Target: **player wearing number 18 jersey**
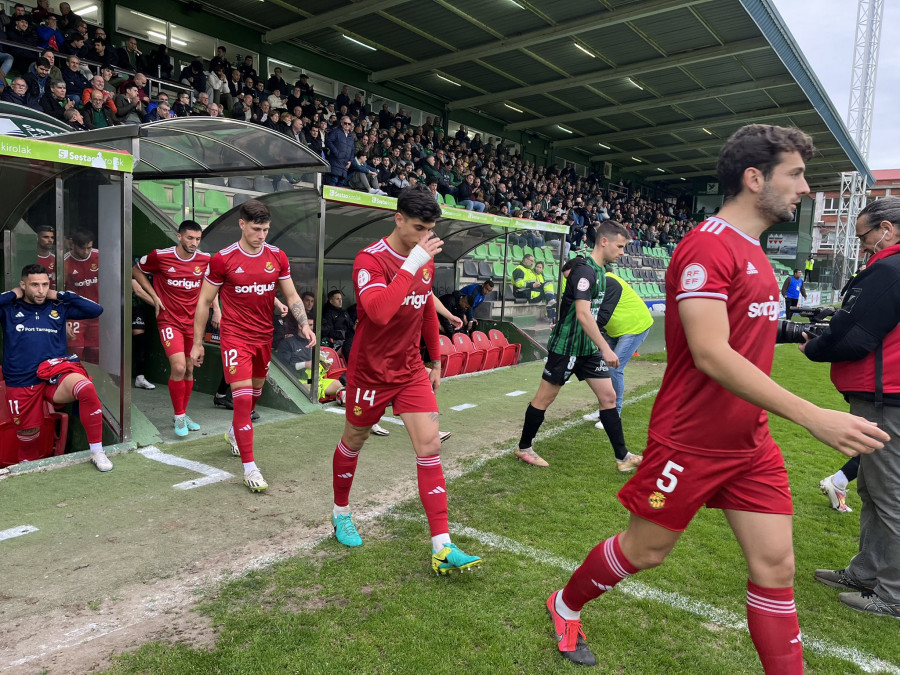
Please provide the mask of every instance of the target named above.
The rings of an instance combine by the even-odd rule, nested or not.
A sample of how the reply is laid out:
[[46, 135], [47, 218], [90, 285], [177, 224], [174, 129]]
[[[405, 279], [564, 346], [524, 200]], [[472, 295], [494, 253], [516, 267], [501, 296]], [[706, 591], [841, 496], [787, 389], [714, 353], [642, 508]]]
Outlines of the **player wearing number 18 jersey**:
[[[192, 421], [186, 413], [193, 386], [193, 365], [188, 357], [193, 344], [194, 314], [203, 279], [208, 267], [210, 255], [198, 250], [202, 234], [201, 226], [193, 220], [185, 220], [179, 225], [177, 246], [152, 251], [141, 258], [133, 268], [133, 276], [153, 301], [156, 312], [158, 333], [170, 365], [169, 392], [174, 412], [174, 429], [177, 436], [187, 436], [188, 432], [200, 430], [200, 425]], [[151, 285], [148, 274], [154, 277]]]
[[425, 369], [418, 349], [422, 338], [432, 358], [440, 353], [437, 315], [433, 299], [434, 257], [443, 242], [431, 234], [441, 210], [429, 190], [419, 186], [404, 188], [398, 199], [394, 230], [389, 236], [371, 245], [358, 254], [354, 262], [353, 281], [357, 301], [358, 323], [347, 374], [345, 430], [334, 452], [333, 463], [334, 506], [332, 521], [338, 541], [348, 546], [360, 546], [362, 541], [352, 521], [349, 498], [359, 454], [371, 430], [391, 403], [394, 413], [400, 416], [411, 438], [416, 456], [419, 495], [425, 510], [432, 538], [432, 568], [439, 574], [465, 570], [481, 564], [481, 558], [467, 555], [452, 543], [449, 535], [446, 488], [440, 457], [439, 418], [435, 393], [440, 381], [440, 361], [433, 361], [430, 375]]
[[194, 317], [193, 346], [191, 356], [195, 366], [202, 366], [204, 351], [202, 340], [211, 305], [218, 292], [223, 308], [220, 330], [220, 344], [225, 379], [230, 384], [233, 398], [233, 426], [226, 435], [234, 451], [240, 455], [244, 469], [244, 484], [253, 492], [265, 491], [268, 485], [254, 461], [252, 413], [264, 385], [271, 355], [273, 334], [273, 311], [276, 289], [280, 289], [288, 307], [298, 324], [301, 335], [313, 346], [316, 337], [309, 325], [303, 304], [292, 282], [288, 258], [282, 250], [265, 243], [270, 223], [270, 214], [266, 205], [255, 199], [241, 204], [239, 222], [242, 239], [212, 256], [201, 290]]
[[562, 654], [578, 664], [596, 663], [581, 630], [580, 609], [630, 575], [660, 565], [701, 506], [723, 510], [748, 563], [747, 600], [748, 628], [766, 674], [795, 675], [803, 672], [802, 645], [793, 593], [792, 506], [784, 461], [768, 430], [766, 409], [806, 427], [816, 438], [849, 455], [879, 449], [888, 436], [865, 420], [837, 411], [820, 409], [779, 387], [768, 377], [774, 354], [775, 322], [778, 317], [778, 286], [758, 239], [772, 224], [792, 220], [802, 196], [810, 191], [804, 177], [805, 162], [814, 154], [811, 139], [798, 129], [749, 124], [736, 132], [726, 143], [719, 156], [718, 172], [726, 200], [718, 215], [690, 232], [676, 249], [666, 276], [666, 338], [668, 365], [651, 417], [648, 446], [637, 472], [618, 494], [631, 515], [627, 530], [597, 545], [561, 591], [554, 592], [547, 601]]

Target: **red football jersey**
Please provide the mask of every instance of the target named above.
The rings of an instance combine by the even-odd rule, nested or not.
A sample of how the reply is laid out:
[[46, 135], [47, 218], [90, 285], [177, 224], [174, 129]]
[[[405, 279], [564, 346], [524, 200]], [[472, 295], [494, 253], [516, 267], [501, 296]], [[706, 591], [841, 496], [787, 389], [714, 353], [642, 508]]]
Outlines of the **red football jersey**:
[[138, 260], [138, 268], [145, 273], [153, 275], [153, 287], [166, 309], [160, 312], [157, 318], [158, 323], [180, 327], [185, 331], [192, 331], [196, 306], [199, 296], [203, 278], [207, 271], [211, 255], [198, 250], [188, 259], [181, 259], [176, 252], [176, 246], [164, 249], [156, 249]]
[[[432, 259], [409, 279], [400, 300], [400, 307], [384, 325], [380, 325], [372, 319], [373, 307], [367, 307], [367, 293], [375, 289], [385, 289], [394, 279], [406, 259], [391, 248], [386, 239], [381, 239], [356, 255], [353, 271], [353, 281], [357, 307], [358, 324], [348, 365], [348, 382], [371, 384], [403, 384], [424, 368], [420, 352], [420, 342], [423, 335], [423, 325], [427, 319], [437, 320], [432, 297], [434, 274], [434, 264]], [[439, 348], [432, 357], [439, 358]], [[435, 328], [434, 342], [438, 338]], [[384, 308], [389, 312], [393, 308]]]
[[64, 259], [64, 271], [66, 283], [66, 290], [73, 291], [86, 298], [99, 303], [99, 251], [93, 248], [88, 258], [83, 260], [76, 257], [72, 250], [66, 253]]
[[273, 315], [275, 295], [279, 280], [290, 279], [290, 268], [286, 254], [281, 250], [266, 243], [256, 255], [247, 254], [237, 242], [213, 255], [205, 278], [218, 287], [222, 304], [222, 318], [219, 337], [249, 344], [271, 343], [273, 335]]
[[56, 259], [54, 254], [49, 254], [46, 256], [37, 255], [37, 263], [43, 266], [48, 270], [50, 282], [50, 289], [56, 289]]
[[772, 366], [779, 306], [779, 288], [771, 266], [759, 242], [719, 218], [710, 218], [691, 231], [676, 248], [667, 272], [665, 338], [669, 362], [651, 414], [649, 436], [658, 442], [678, 450], [700, 454], [751, 454], [771, 440], [766, 411], [730, 393], [695, 367], [678, 311], [678, 302], [692, 298], [712, 298], [725, 302], [729, 319], [731, 347], [768, 375]]

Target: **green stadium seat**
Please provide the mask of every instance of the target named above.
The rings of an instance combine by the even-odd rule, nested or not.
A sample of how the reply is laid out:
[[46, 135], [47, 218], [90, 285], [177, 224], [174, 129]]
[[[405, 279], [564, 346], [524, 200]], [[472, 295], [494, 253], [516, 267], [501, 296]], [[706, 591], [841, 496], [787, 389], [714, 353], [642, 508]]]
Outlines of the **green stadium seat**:
[[506, 267], [506, 276], [508, 279], [512, 279], [512, 275], [515, 268], [518, 264], [517, 262], [507, 262]]
[[439, 204], [444, 205], [445, 205], [445, 201], [443, 195], [442, 196], [439, 192], [435, 194], [436, 200]]
[[457, 203], [455, 199], [452, 195], [448, 193], [444, 198], [444, 204], [449, 207], [458, 207]]
[[513, 245], [511, 248], [511, 253], [510, 253], [512, 260], [516, 261], [517, 265], [521, 261], [524, 256], [524, 251], [522, 247], [518, 245]]
[[503, 250], [499, 244], [493, 242], [487, 243], [487, 260], [498, 261], [503, 260]]
[[494, 279], [501, 279], [504, 277], [503, 266], [503, 261], [496, 261], [492, 263], [492, 275]]
[[[536, 262], [545, 262], [543, 263], [549, 262], [545, 259], [543, 250], [540, 248], [536, 248], [532, 250], [532, 254], [534, 257]], [[526, 247], [526, 254], [528, 251], [528, 247]]]
[[204, 202], [206, 206], [212, 210], [215, 214], [220, 215], [228, 211], [232, 208], [227, 196], [225, 193], [215, 190], [207, 190], [204, 194]]
[[474, 249], [471, 253], [471, 257], [475, 260], [479, 260], [479, 261], [488, 259], [487, 250], [487, 245], [481, 244]]

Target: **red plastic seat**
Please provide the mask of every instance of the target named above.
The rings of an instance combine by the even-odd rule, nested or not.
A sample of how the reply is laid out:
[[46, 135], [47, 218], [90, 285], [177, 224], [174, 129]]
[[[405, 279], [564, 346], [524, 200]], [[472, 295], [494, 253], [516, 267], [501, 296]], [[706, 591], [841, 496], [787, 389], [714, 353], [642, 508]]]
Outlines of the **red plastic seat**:
[[67, 413], [57, 412], [50, 403], [45, 403], [45, 415], [38, 440], [24, 447], [17, 437], [17, 430], [9, 410], [5, 382], [2, 378], [2, 370], [0, 370], [0, 468], [13, 465], [26, 460], [31, 461], [64, 453], [67, 438], [69, 419]]
[[453, 344], [457, 351], [465, 353], [467, 356], [464, 373], [472, 373], [484, 370], [486, 352], [476, 350], [468, 335], [461, 333], [455, 333], [453, 337]]
[[464, 370], [467, 358], [466, 354], [457, 352], [451, 340], [446, 336], [440, 334], [440, 350], [442, 376], [447, 377], [460, 374]]
[[503, 350], [500, 362], [500, 366], [508, 366], [518, 364], [521, 351], [521, 345], [517, 344], [510, 344], [504, 334], [497, 329], [491, 329], [488, 334], [491, 342], [495, 346], [499, 347]]
[[340, 354], [330, 347], [320, 347], [321, 353], [325, 355], [328, 359], [332, 361], [332, 365], [327, 372], [328, 379], [338, 379], [345, 374], [347, 369]]
[[486, 352], [484, 367], [485, 370], [493, 369], [499, 366], [501, 361], [503, 349], [501, 347], [493, 345], [486, 334], [480, 331], [474, 331], [472, 334], [472, 341], [476, 349], [482, 351]]

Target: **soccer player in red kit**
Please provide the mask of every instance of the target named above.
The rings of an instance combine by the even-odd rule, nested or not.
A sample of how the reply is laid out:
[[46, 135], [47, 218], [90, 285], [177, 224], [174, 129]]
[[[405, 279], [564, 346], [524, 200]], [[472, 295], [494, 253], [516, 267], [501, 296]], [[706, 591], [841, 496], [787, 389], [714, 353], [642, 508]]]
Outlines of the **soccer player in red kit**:
[[427, 516], [432, 540], [432, 567], [439, 575], [480, 566], [481, 558], [464, 554], [451, 540], [449, 534], [446, 487], [440, 458], [439, 417], [435, 392], [440, 382], [440, 360], [432, 361], [430, 374], [422, 364], [419, 348], [422, 337], [431, 356], [440, 354], [437, 315], [433, 298], [434, 256], [441, 251], [442, 241], [431, 233], [442, 210], [425, 186], [406, 187], [398, 197], [394, 232], [360, 252], [354, 261], [353, 280], [357, 304], [358, 324], [347, 372], [345, 429], [333, 455], [333, 480], [334, 502], [332, 522], [338, 541], [347, 546], [360, 546], [362, 541], [352, 520], [349, 497], [360, 451], [372, 428], [379, 420], [390, 403], [403, 421], [415, 450], [419, 494]]
[[[193, 386], [193, 364], [188, 356], [194, 343], [194, 314], [203, 279], [208, 267], [210, 255], [198, 250], [202, 234], [202, 227], [192, 219], [181, 222], [177, 235], [178, 244], [173, 247], [155, 250], [144, 256], [133, 266], [133, 276], [153, 301], [156, 312], [158, 330], [163, 347], [170, 364], [169, 393], [173, 405], [175, 434], [184, 437], [191, 431], [200, 430], [200, 426], [188, 417], [186, 412]], [[148, 279], [147, 274], [153, 274], [153, 283]]]
[[47, 269], [50, 281], [50, 290], [56, 290], [56, 266], [55, 243], [55, 229], [49, 225], [43, 225], [38, 227], [37, 232], [37, 264], [41, 265]]
[[718, 174], [726, 199], [721, 211], [692, 230], [676, 248], [666, 277], [667, 316], [665, 330], [668, 364], [651, 416], [647, 448], [637, 472], [619, 492], [619, 499], [631, 514], [628, 529], [598, 544], [562, 589], [546, 600], [562, 654], [578, 664], [593, 665], [597, 662], [586, 643], [579, 616], [581, 608], [633, 573], [660, 565], [701, 506], [722, 509], [748, 563], [747, 614], [749, 631], [765, 672], [792, 675], [803, 672], [802, 644], [793, 594], [792, 503], [784, 460], [768, 429], [767, 410], [805, 427], [815, 438], [850, 456], [881, 448], [888, 435], [866, 420], [840, 411], [821, 409], [785, 390], [770, 379], [779, 306], [779, 287], [758, 238], [773, 224], [792, 220], [802, 196], [810, 192], [803, 171], [814, 150], [810, 137], [797, 129], [754, 124], [741, 128], [725, 143], [718, 158]]
[[[66, 290], [72, 291], [94, 302], [99, 303], [99, 251], [93, 247], [93, 236], [81, 229], [72, 233], [73, 249], [64, 255], [64, 269]], [[99, 318], [67, 322], [68, 349], [82, 360], [93, 363], [99, 363]]]
[[300, 333], [313, 346], [316, 334], [310, 328], [303, 304], [292, 282], [288, 259], [283, 251], [265, 242], [271, 219], [268, 208], [259, 200], [249, 200], [241, 205], [239, 213], [240, 240], [215, 254], [210, 261], [195, 310], [191, 357], [196, 368], [202, 365], [204, 354], [202, 341], [210, 307], [218, 292], [222, 305], [222, 317], [220, 325], [220, 345], [225, 379], [231, 387], [233, 400], [233, 425], [227, 436], [234, 452], [240, 455], [244, 470], [244, 484], [253, 492], [265, 491], [268, 486], [254, 460], [251, 414], [262, 392], [271, 356], [273, 333], [273, 311], [276, 289], [280, 289], [290, 311], [297, 322]]

